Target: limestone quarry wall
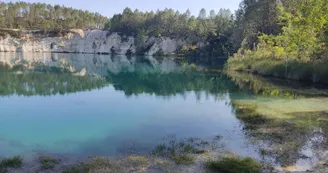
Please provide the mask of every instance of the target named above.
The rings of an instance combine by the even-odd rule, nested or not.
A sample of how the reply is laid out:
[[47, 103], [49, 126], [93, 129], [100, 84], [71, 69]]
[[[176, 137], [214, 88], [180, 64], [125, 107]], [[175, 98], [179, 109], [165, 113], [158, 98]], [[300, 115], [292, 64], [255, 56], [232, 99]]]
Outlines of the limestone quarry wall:
[[[33, 33], [25, 32], [21, 38], [9, 36], [0, 38], [0, 52], [51, 52], [66, 53], [107, 54], [123, 55], [136, 53], [135, 38], [130, 36], [122, 36], [117, 33], [110, 33], [109, 31], [99, 30], [90, 30], [86, 31], [78, 30], [72, 30], [69, 32], [62, 36], [58, 37], [44, 35], [44, 36], [40, 35], [36, 36]], [[186, 41], [162, 37], [160, 38], [154, 37], [148, 37], [145, 41], [143, 46], [149, 48], [143, 52], [146, 55], [153, 55], [160, 51], [165, 54], [170, 55], [174, 54], [183, 46], [187, 44]]]

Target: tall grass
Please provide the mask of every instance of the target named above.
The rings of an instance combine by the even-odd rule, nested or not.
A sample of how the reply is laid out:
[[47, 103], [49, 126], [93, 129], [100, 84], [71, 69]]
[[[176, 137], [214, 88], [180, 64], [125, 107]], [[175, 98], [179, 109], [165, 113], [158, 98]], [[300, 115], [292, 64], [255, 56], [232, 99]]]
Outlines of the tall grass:
[[239, 59], [235, 58], [232, 58], [227, 61], [226, 67], [228, 70], [245, 71], [266, 76], [273, 76], [281, 78], [290, 79], [307, 82], [314, 83], [328, 84], [328, 64], [317, 62], [306, 62], [295, 60], [288, 61], [287, 64], [284, 60], [278, 59], [263, 59], [243, 58]]

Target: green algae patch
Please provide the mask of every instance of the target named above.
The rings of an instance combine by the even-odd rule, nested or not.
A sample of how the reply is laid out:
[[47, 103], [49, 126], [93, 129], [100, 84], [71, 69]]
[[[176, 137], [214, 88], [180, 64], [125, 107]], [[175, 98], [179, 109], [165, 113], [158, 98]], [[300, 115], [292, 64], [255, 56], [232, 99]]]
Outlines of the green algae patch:
[[118, 161], [103, 157], [96, 157], [87, 161], [79, 163], [70, 167], [66, 168], [62, 173], [82, 173], [97, 172], [116, 173], [123, 173], [125, 172], [124, 168], [120, 165]]
[[14, 156], [16, 157], [7, 158], [0, 161], [0, 173], [4, 173], [8, 172], [7, 168], [16, 168], [14, 169], [21, 168], [23, 165], [23, 158], [19, 156]]
[[254, 160], [250, 158], [245, 158], [229, 157], [225, 157], [225, 158], [217, 160], [212, 160], [208, 161], [205, 163], [205, 167], [208, 172], [215, 173], [261, 173], [262, 167], [262, 165]]
[[[317, 147], [322, 147], [326, 145], [324, 141], [318, 140], [319, 138], [314, 139], [313, 136], [321, 136], [326, 139], [328, 130], [328, 113], [327, 111], [328, 99], [319, 97], [315, 98], [303, 98], [294, 100], [281, 98], [277, 99], [272, 99], [260, 96], [257, 96], [252, 99], [246, 99], [234, 100], [231, 105], [235, 110], [236, 116], [244, 125], [243, 129], [246, 135], [255, 143], [261, 144], [262, 143], [268, 144], [266, 148], [260, 148], [259, 153], [265, 158], [271, 159], [283, 168], [295, 168], [298, 160], [304, 158], [308, 157], [302, 153], [302, 148], [310, 146], [307, 144], [314, 142]], [[311, 150], [315, 148], [312, 147]]]
[[265, 78], [258, 76], [249, 74], [230, 71], [225, 72], [235, 83], [241, 90], [249, 91], [248, 94], [238, 98], [232, 97], [231, 105], [235, 109], [237, 118], [241, 119], [245, 121], [254, 123], [258, 122], [265, 123], [262, 121], [272, 122], [286, 121], [301, 127], [307, 126], [308, 127], [317, 125], [318, 123], [327, 122], [328, 118], [328, 95], [328, 89], [321, 89], [311, 86], [302, 86], [298, 82], [282, 80], [271, 78]]
[[55, 167], [59, 162], [60, 161], [50, 156], [40, 156], [39, 159], [40, 165], [41, 163], [41, 168], [45, 170], [48, 169], [54, 169]]
[[152, 164], [151, 159], [145, 156], [134, 155], [130, 155], [123, 158], [117, 158], [115, 159], [107, 157], [97, 157], [91, 158], [83, 162], [79, 163], [76, 164], [66, 168], [62, 173], [88, 173], [90, 172], [95, 173], [99, 172], [100, 173], [104, 172], [109, 173], [122, 173], [134, 171], [137, 172], [143, 172], [143, 171], [148, 169], [148, 167]]
[[170, 158], [177, 164], [180, 165], [190, 165], [194, 163], [195, 161], [195, 157], [193, 155], [189, 154], [177, 154], [179, 155], [175, 155]]
[[[198, 156], [207, 155], [210, 153], [207, 149], [209, 148], [211, 144], [210, 142], [201, 140], [197, 138], [190, 138], [186, 140], [178, 140], [174, 138], [165, 141], [161, 144], [155, 146], [152, 152], [153, 157], [155, 157], [159, 158], [159, 157], [168, 159], [174, 162], [175, 164], [180, 165], [191, 165], [195, 163]], [[215, 137], [214, 140], [217, 141], [219, 140], [218, 137]]]
[[[232, 103], [238, 112], [242, 112], [245, 114], [249, 114], [253, 115], [257, 114], [262, 115], [268, 118], [272, 118], [285, 120], [289, 120], [302, 117], [311, 115], [312, 116], [317, 116], [322, 120], [328, 119], [328, 98], [304, 98], [295, 100], [283, 99], [273, 99], [261, 97], [258, 97], [254, 99], [246, 99], [234, 100]], [[245, 116], [247, 115], [242, 115]]]

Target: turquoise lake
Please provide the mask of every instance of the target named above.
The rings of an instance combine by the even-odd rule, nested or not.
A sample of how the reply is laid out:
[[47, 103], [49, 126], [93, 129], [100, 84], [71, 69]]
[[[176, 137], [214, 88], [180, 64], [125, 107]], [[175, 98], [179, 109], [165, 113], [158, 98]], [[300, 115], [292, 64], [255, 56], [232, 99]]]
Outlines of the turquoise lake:
[[[29, 158], [43, 152], [47, 153], [71, 155], [80, 157], [95, 156], [114, 156], [130, 152], [146, 154], [165, 137], [172, 136], [183, 139], [194, 137], [210, 141], [219, 135], [225, 149], [243, 156], [248, 156], [261, 159], [260, 148], [276, 143], [276, 139], [254, 136], [252, 133], [255, 126], [238, 115], [238, 105], [249, 103], [257, 105], [258, 111], [276, 118], [282, 118], [275, 115], [275, 110], [279, 109], [279, 115], [290, 115], [294, 112], [311, 112], [311, 117], [328, 114], [327, 90], [325, 88], [263, 79], [248, 75], [196, 72], [190, 66], [178, 63], [169, 59], [158, 59], [151, 57], [136, 57], [71, 54], [28, 54], [0, 53], [0, 111], [0, 156], [5, 157], [19, 155]], [[302, 169], [302, 165], [312, 165], [323, 157], [316, 152], [324, 151], [326, 135], [325, 121], [312, 118], [313, 124], [308, 125], [304, 132], [300, 147], [295, 152], [309, 155], [306, 160], [302, 157], [291, 158], [288, 160]], [[313, 135], [306, 136], [305, 134], [312, 134], [319, 129], [323, 140], [320, 144], [320, 149], [310, 146]], [[317, 100], [321, 102], [307, 111], [296, 106], [303, 103], [310, 104]], [[299, 132], [299, 126], [295, 126], [295, 134]], [[278, 156], [269, 156], [274, 159], [281, 160]], [[286, 108], [279, 105], [291, 105]], [[291, 113], [286, 110], [296, 110]], [[266, 106], [262, 110], [261, 105]], [[274, 107], [279, 104], [278, 108]]]

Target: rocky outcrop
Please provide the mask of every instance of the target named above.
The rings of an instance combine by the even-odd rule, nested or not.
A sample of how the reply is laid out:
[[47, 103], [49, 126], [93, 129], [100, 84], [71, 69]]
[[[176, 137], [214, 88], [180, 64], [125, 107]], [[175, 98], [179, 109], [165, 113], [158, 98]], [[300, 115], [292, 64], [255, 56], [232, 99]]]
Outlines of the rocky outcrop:
[[[9, 35], [4, 38], [0, 38], [0, 52], [46, 52], [69, 53], [103, 54], [127, 55], [135, 54], [137, 51], [137, 47], [135, 44], [135, 38], [130, 36], [122, 36], [117, 33], [111, 33], [107, 31], [99, 30], [92, 30], [84, 31], [75, 29], [77, 30], [71, 30], [60, 36], [55, 36], [43, 33], [44, 34], [36, 34], [36, 31], [24, 31], [21, 37], [13, 37]], [[154, 55], [160, 51], [164, 54], [169, 55], [175, 54], [181, 47], [187, 44], [186, 42], [187, 41], [162, 37], [150, 37], [145, 40], [142, 46], [148, 48], [141, 53], [148, 55]]]
[[186, 41], [174, 39], [168, 38], [157, 38], [151, 37], [146, 43], [146, 45], [150, 45], [150, 42], [153, 42], [150, 47], [145, 54], [146, 55], [154, 55], [159, 52], [163, 52], [165, 54], [172, 54], [174, 53], [180, 48], [184, 45], [187, 45]]

